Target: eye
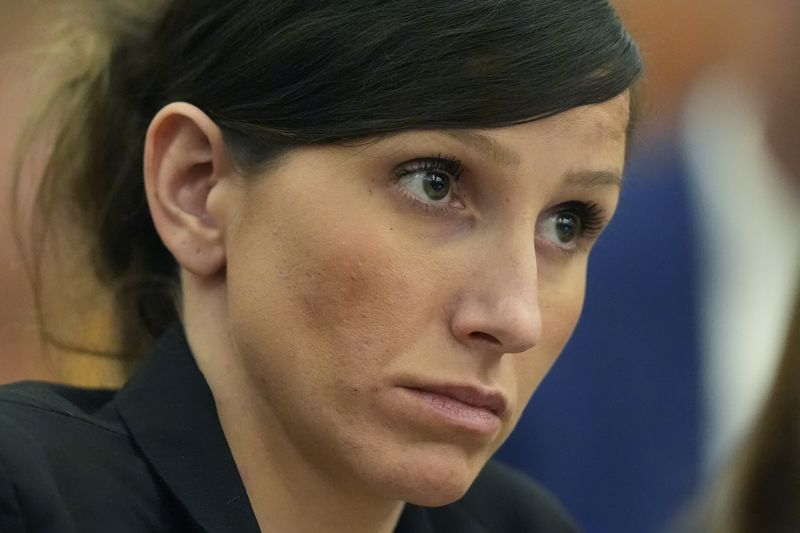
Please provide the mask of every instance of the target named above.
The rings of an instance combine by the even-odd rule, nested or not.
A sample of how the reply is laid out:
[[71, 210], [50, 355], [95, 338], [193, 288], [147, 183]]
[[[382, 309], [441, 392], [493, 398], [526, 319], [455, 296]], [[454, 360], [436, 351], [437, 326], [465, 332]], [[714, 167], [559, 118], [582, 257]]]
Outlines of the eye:
[[603, 210], [595, 204], [579, 202], [568, 202], [557, 207], [541, 221], [540, 233], [543, 238], [565, 252], [569, 253], [576, 250], [581, 241], [591, 240], [598, 236], [604, 225]]
[[451, 184], [450, 177], [445, 175], [428, 173], [422, 176], [422, 187], [426, 196], [432, 200], [437, 201], [441, 201], [449, 196], [451, 189]]
[[455, 197], [454, 188], [463, 170], [462, 165], [456, 158], [439, 156], [432, 158], [414, 160], [404, 164], [395, 171], [395, 182], [412, 202], [429, 211], [433, 209], [440, 211], [445, 210], [449, 207], [460, 208], [461, 204]]
[[569, 244], [577, 238], [581, 229], [581, 219], [574, 213], [565, 212], [554, 215], [553, 219], [553, 223], [555, 235], [559, 242], [566, 244]]

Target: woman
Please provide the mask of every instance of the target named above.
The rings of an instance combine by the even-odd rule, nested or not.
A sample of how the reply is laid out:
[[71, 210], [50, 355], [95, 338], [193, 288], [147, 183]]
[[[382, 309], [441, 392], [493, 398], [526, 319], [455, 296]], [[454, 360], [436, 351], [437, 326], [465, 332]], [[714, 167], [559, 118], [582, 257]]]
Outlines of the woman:
[[151, 355], [121, 392], [101, 393], [34, 384], [13, 385], [2, 393], [0, 464], [4, 470], [0, 528], [4, 531], [484, 531], [573, 531], [572, 523], [535, 484], [486, 461], [511, 431], [527, 401], [563, 347], [580, 313], [588, 251], [616, 207], [630, 116], [629, 90], [642, 69], [638, 53], [607, 1], [515, 0], [471, 1], [417, 0], [320, 2], [239, 0], [227, 2], [170, 0], [151, 20], [135, 20], [100, 4], [114, 40], [107, 64], [95, 74], [70, 81], [68, 93], [77, 104], [66, 119], [44, 179], [43, 210], [68, 193], [97, 249], [97, 276], [116, 292], [120, 352], [133, 356], [149, 348]]
[[[795, 290], [795, 299], [786, 324], [787, 337], [771, 388], [766, 395], [762, 408], [749, 433], [720, 477], [677, 527], [680, 532], [689, 531], [723, 533], [791, 532], [800, 530], [800, 392], [800, 290]], [[786, 190], [796, 201], [800, 201], [800, 99], [800, 38], [794, 29], [800, 21], [800, 3], [782, 0], [760, 3], [756, 14], [751, 4], [744, 2], [731, 6], [754, 19], [747, 33], [739, 37], [744, 44], [741, 51], [745, 61], [757, 75], [753, 76], [754, 86], [764, 117], [764, 131], [768, 147], [787, 176]]]
[[797, 505], [800, 500], [798, 485], [800, 478], [800, 463], [797, 452], [797, 444], [800, 437], [797, 417], [799, 392], [797, 381], [800, 374], [800, 300], [797, 301], [789, 328], [789, 338], [773, 384], [762, 411], [749, 436], [722, 479], [720, 484], [702, 505], [700, 518], [690, 517], [694, 521], [681, 531], [700, 531], [742, 533], [765, 531], [785, 532], [796, 531], [800, 525]]
[[[14, 211], [30, 215], [49, 140], [41, 136], [32, 148], [23, 169], [15, 169], [15, 151], [32, 107], [36, 107], [42, 93], [66, 73], [82, 67], [81, 45], [88, 45], [93, 39], [92, 32], [84, 31], [82, 20], [68, 26], [73, 37], [68, 39], [62, 34], [63, 23], [77, 14], [74, 9], [65, 12], [65, 7], [74, 4], [74, 0], [46, 0], [34, 2], [0, 2], [0, 74], [4, 82], [0, 85], [0, 116], [4, 118], [0, 134], [0, 202], [5, 208], [0, 215], [0, 302], [14, 302], [0, 307], [0, 383], [30, 379], [59, 381], [79, 386], [120, 386], [127, 379], [121, 361], [82, 350], [73, 352], [72, 345], [103, 344], [111, 301], [102, 290], [76, 291], [75, 288], [96, 285], [83, 253], [76, 253], [84, 239], [80, 237], [67, 244], [60, 251], [51, 239], [40, 249], [46, 263], [58, 263], [58, 269], [45, 269], [40, 283], [39, 300], [27, 280], [23, 251], [33, 246], [29, 235], [14, 232], [20, 221], [13, 216]], [[42, 343], [38, 322], [43, 317], [70, 332], [65, 343]], [[8, 208], [12, 196], [16, 196], [13, 210]], [[70, 287], [69, 291], [57, 289]]]

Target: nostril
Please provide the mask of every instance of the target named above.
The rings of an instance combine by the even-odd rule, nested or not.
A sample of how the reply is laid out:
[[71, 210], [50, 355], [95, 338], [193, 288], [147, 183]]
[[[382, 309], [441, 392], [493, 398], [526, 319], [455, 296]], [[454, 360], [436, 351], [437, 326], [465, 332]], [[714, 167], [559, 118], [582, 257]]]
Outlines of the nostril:
[[493, 344], [498, 345], [502, 345], [501, 341], [494, 336], [490, 334], [483, 332], [478, 331], [470, 333], [470, 338], [484, 341]]

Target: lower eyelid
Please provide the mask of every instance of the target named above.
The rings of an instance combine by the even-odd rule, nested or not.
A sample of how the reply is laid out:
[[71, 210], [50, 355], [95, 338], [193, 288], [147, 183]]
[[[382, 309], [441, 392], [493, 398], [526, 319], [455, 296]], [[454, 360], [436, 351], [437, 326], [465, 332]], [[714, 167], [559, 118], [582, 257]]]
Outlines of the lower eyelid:
[[424, 211], [429, 214], [436, 215], [442, 215], [446, 214], [450, 211], [449, 207], [437, 205], [433, 203], [426, 202], [409, 193], [407, 189], [400, 186], [395, 181], [395, 186], [398, 190], [398, 193], [402, 195], [407, 202], [413, 205], [412, 206]]
[[391, 179], [393, 185], [404, 198], [415, 206], [423, 210], [428, 214], [443, 215], [466, 209], [466, 204], [459, 190], [458, 190], [460, 179], [451, 175], [447, 174], [450, 181], [451, 190], [447, 202], [439, 201], [426, 201], [410, 191], [410, 188], [402, 184], [404, 178], [411, 176], [421, 169], [402, 169], [395, 170]]
[[567, 247], [559, 246], [553, 243], [548, 239], [537, 237], [536, 240], [537, 245], [541, 244], [551, 251], [559, 254], [559, 256], [565, 256], [568, 258], [573, 256], [579, 252], [585, 251], [589, 248], [584, 245], [577, 243]]

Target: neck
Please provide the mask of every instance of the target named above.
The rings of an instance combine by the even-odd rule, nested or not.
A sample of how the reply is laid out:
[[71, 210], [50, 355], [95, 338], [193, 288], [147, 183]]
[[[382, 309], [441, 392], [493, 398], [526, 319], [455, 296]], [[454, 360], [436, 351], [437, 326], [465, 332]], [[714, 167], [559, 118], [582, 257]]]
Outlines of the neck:
[[324, 531], [332, 533], [392, 533], [403, 509], [403, 502], [383, 499], [371, 494], [346, 472], [338, 471], [318, 459], [324, 456], [324, 444], [320, 444], [320, 453], [313, 457], [303, 453], [285, 433], [258, 389], [260, 382], [250, 374], [237, 356], [226, 327], [224, 284], [210, 290], [207, 286], [201, 287], [188, 275], [184, 275], [184, 322], [187, 338], [198, 364], [213, 394], [222, 428], [241, 476], [252, 507], [262, 530], [289, 533]]

